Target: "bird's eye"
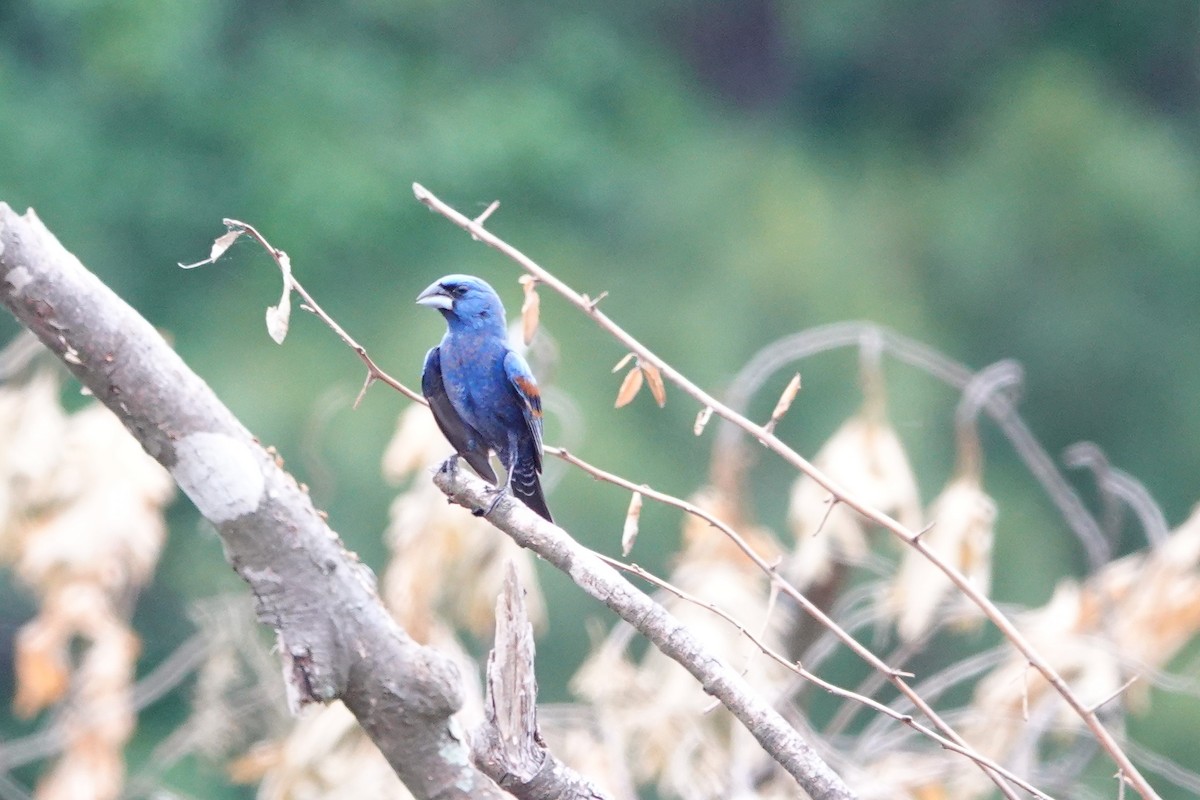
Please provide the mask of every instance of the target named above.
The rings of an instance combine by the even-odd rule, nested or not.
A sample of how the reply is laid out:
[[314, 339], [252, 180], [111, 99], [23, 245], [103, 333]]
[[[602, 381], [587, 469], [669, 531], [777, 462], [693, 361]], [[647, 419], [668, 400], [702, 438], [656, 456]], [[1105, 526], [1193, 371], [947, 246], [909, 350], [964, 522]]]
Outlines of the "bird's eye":
[[456, 285], [450, 289], [452, 295], [456, 298], [460, 298], [464, 296], [467, 291], [467, 287], [463, 285]]

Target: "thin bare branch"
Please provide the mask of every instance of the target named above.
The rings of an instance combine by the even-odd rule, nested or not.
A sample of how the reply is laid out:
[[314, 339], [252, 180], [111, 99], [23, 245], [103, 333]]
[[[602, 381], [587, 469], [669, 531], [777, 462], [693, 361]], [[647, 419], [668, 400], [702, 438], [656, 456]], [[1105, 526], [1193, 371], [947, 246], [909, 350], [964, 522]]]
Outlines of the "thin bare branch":
[[[750, 400], [775, 373], [807, 357], [839, 348], [860, 348], [866, 330], [875, 330], [882, 337], [884, 348], [889, 355], [959, 390], [965, 390], [976, 373], [928, 345], [869, 322], [849, 321], [810, 328], [772, 342], [753, 356], [731, 381], [727, 403], [734, 411], [745, 415]], [[1093, 571], [1107, 562], [1109, 549], [1104, 531], [1018, 413], [1014, 399], [1006, 392], [999, 392], [987, 399], [984, 409], [1002, 431], [1030, 472], [1043, 488], [1083, 547]], [[714, 449], [714, 461], [742, 462], [743, 430], [726, 420], [720, 427]]]
[[368, 388], [377, 380], [386, 384], [411, 400], [424, 404], [425, 400], [421, 394], [412, 390], [380, 368], [369, 355], [366, 349], [348, 334], [331, 316], [327, 314], [295, 277], [290, 268], [284, 268], [287, 257], [285, 252], [276, 248], [253, 226], [247, 223], [232, 219], [224, 219], [224, 224], [232, 230], [244, 232], [256, 241], [280, 267], [292, 291], [296, 292], [303, 300], [303, 308], [316, 316], [334, 332], [357, 356], [367, 368], [368, 373], [361, 390], [353, 405], [357, 406]]
[[1092, 705], [1089, 710], [1093, 713], [1096, 713], [1103, 707], [1116, 698], [1127, 691], [1132, 685], [1138, 681], [1140, 676], [1134, 675], [1119, 686], [1108, 695]]
[[[727, 536], [771, 581], [773, 585], [795, 602], [851, 650], [891, 683], [925, 716], [962, 750], [971, 751], [970, 745], [904, 680], [911, 675], [887, 664], [789, 582], [730, 525], [696, 505], [643, 484], [639, 484], [599, 468], [562, 449], [549, 447], [546, 451], [582, 469], [594, 477], [640, 494], [655, 501], [677, 508], [704, 521]], [[1008, 797], [1015, 797], [998, 773], [989, 773], [999, 788]], [[982, 760], [975, 759], [976, 763], [987, 766]]]
[[[708, 693], [720, 700], [765, 749], [815, 800], [847, 800], [856, 796], [811, 747], [784, 719], [670, 613], [558, 527], [547, 522], [512, 497], [503, 497], [486, 518], [520, 545], [535, 552], [568, 575], [581, 589], [602, 602], [649, 639], [658, 649], [693, 675]], [[495, 498], [489, 486], [480, 479], [458, 468], [451, 459], [434, 475], [434, 482], [452, 501], [474, 511], [486, 510]]]
[[1162, 800], [1096, 714], [1090, 711], [1051, 664], [989, 598], [949, 563], [898, 521], [865, 503], [856, 495], [838, 484], [775, 435], [718, 400], [674, 368], [589, 302], [586, 298], [515, 247], [488, 231], [443, 202], [419, 184], [413, 184], [414, 194], [418, 200], [483, 243], [509, 257], [522, 268], [559, 293], [641, 360], [658, 368], [663, 376], [701, 404], [712, 407], [714, 412], [762, 443], [786, 462], [805, 474], [863, 517], [917, 550], [947, 576], [960, 592], [981, 609], [983, 613], [1046, 680], [1084, 722], [1130, 783], [1145, 800]]
[[714, 603], [699, 598], [635, 564], [631, 565], [596, 552], [597, 557], [616, 568], [630, 573], [686, 601], [711, 612], [726, 621], [765, 655], [786, 668], [829, 693], [868, 707], [907, 726], [931, 739], [945, 749], [966, 757], [988, 772], [1003, 776], [1034, 796], [1043, 800], [1054, 800], [1050, 796], [994, 761], [971, 748], [949, 739], [917, 721], [910, 715], [899, 712], [884, 704], [869, 697], [829, 682], [803, 667], [801, 663], [792, 661], [768, 645], [747, 627]]
[[1126, 504], [1138, 518], [1148, 542], [1155, 547], [1162, 545], [1169, 538], [1170, 527], [1161, 508], [1144, 485], [1130, 474], [1113, 466], [1099, 446], [1092, 442], [1083, 441], [1069, 446], [1062, 454], [1063, 463], [1070, 467], [1091, 470], [1101, 493]]

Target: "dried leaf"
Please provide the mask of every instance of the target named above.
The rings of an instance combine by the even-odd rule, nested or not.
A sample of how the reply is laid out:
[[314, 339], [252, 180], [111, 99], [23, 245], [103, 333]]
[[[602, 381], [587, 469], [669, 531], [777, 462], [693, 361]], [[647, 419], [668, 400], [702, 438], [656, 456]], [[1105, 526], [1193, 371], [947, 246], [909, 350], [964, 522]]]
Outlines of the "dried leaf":
[[[750, 756], [756, 743], [725, 709], [701, 714], [712, 700], [688, 673], [654, 647], [636, 656], [620, 636], [611, 636], [595, 650], [572, 679], [571, 688], [595, 706], [597, 717], [604, 720], [603, 731], [624, 743], [637, 743], [624, 751], [633, 780], [657, 782], [663, 796], [690, 798], [795, 797], [795, 787], [783, 794], [738, 791], [737, 786], [754, 786], [752, 775], [758, 764]], [[669, 576], [670, 583], [694, 597], [714, 603], [739, 621], [762, 621], [768, 601], [769, 581], [749, 559], [729, 557], [728, 539], [704, 523], [705, 532], [679, 557]], [[750, 640], [699, 603], [664, 594], [664, 604], [676, 619], [729, 664], [746, 669], [756, 688], [773, 696], [789, 683], [792, 674], [764, 656]]]
[[266, 311], [266, 323], [269, 335], [278, 344], [282, 344], [287, 336], [290, 314], [290, 293], [284, 293], [278, 306], [269, 306]]
[[638, 366], [633, 366], [626, 375], [619, 390], [614, 407], [619, 409], [632, 401], [639, 391], [643, 383], [643, 374], [641, 370]]
[[40, 368], [23, 387], [11, 383], [0, 386], [0, 563], [7, 563], [15, 559], [23, 545], [20, 527], [16, 522], [54, 498], [53, 476], [60, 460], [67, 419], [60, 403], [61, 381], [52, 371]]
[[639, 363], [640, 368], [644, 372], [646, 381], [655, 400], [660, 407], [664, 407], [666, 402], [665, 389], [660, 372], [656, 365], [645, 363]]
[[179, 266], [184, 269], [191, 269], [213, 263], [221, 257], [228, 249], [240, 236], [244, 232], [240, 229], [234, 229], [228, 231], [214, 241], [210, 250], [210, 256], [204, 260], [190, 264], [186, 264], [180, 263]]
[[[894, 516], [909, 529], [915, 531], [921, 527], [922, 514], [917, 484], [901, 440], [886, 420], [872, 419], [862, 412], [847, 420], [821, 448], [813, 461], [832, 480], [854, 494], [866, 504]], [[830, 492], [807, 475], [802, 475], [792, 487], [788, 516], [797, 544], [788, 573], [789, 578], [802, 589], [828, 577], [835, 564], [858, 564], [870, 551], [869, 530], [858, 516], [839, 503], [830, 507]]]
[[639, 520], [643, 502], [642, 494], [635, 491], [632, 496], [624, 523], [622, 535], [622, 556], [628, 556], [636, 540], [639, 530]]
[[618, 361], [611, 371], [614, 374], [622, 369], [636, 356], [631, 352], [626, 354], [623, 358]]
[[116, 800], [123, 795], [125, 771], [121, 751], [87, 733], [70, 737], [68, 747], [59, 760], [39, 779], [34, 796], [39, 800], [76, 800], [83, 797], [92, 800]]
[[[1135, 552], [1109, 563], [1081, 583], [1071, 578], [1062, 578], [1046, 606], [1016, 615], [1013, 622], [1072, 688], [1086, 706], [1104, 702], [1116, 693], [1127, 692], [1125, 701], [1134, 709], [1148, 701], [1145, 683], [1125, 688], [1129, 664], [1137, 664], [1144, 675], [1165, 667], [1181, 648], [1193, 641], [1200, 626], [1200, 516], [1194, 513], [1160, 545], [1145, 552]], [[1049, 688], [1040, 675], [1031, 675], [1023, 698], [1019, 689], [1028, 668], [1027, 660], [1010, 657], [978, 684], [972, 710], [988, 716], [989, 724], [970, 739], [1009, 748], [1029, 730], [1020, 717], [1022, 704], [1037, 709]], [[1073, 724], [1070, 710], [1061, 708], [1061, 725]], [[1014, 721], [1010, 725], [996, 723], [1003, 719]]]
[[[366, 736], [353, 716], [342, 703], [334, 703], [307, 713], [297, 721], [287, 737], [273, 746], [259, 747], [260, 753], [252, 752], [238, 762], [242, 776], [261, 782], [254, 796], [276, 800], [320, 797], [324, 800], [359, 800], [363, 798], [390, 798], [394, 800], [411, 800], [412, 796], [405, 788], [378, 749]], [[254, 769], [262, 769], [264, 774], [255, 778]]]
[[290, 298], [292, 288], [290, 258], [284, 253], [280, 252], [278, 260], [283, 279], [283, 288], [280, 301], [277, 306], [268, 307], [266, 311], [266, 322], [269, 335], [278, 344], [282, 344], [287, 335], [290, 318], [291, 305]]
[[[921, 536], [925, 546], [960, 571], [974, 587], [986, 594], [990, 591], [993, 530], [996, 514], [995, 502], [984, 492], [976, 476], [962, 476], [952, 480], [930, 506], [928, 517], [934, 524]], [[902, 641], [916, 641], [938, 622], [939, 612], [954, 589], [948, 578], [923, 553], [907, 547], [895, 576], [887, 601]], [[963, 623], [977, 621], [974, 607], [957, 598], [952, 604], [955, 617]]]
[[445, 459], [451, 452], [451, 448], [437, 426], [428, 406], [412, 403], [399, 416], [395, 431], [385, 450], [382, 461], [383, 474], [390, 483], [398, 484], [414, 473], [427, 467], [439, 459]]
[[794, 400], [801, 386], [801, 377], [799, 373], [796, 373], [786, 386], [777, 403], [771, 415], [770, 420], [766, 426], [767, 430], [773, 430], [775, 426], [787, 411]]
[[521, 311], [522, 317], [523, 339], [526, 345], [530, 344], [536, 332], [539, 322], [540, 298], [536, 290], [537, 280], [531, 276], [527, 275], [521, 277], [519, 281], [522, 285], [524, 290], [524, 299]]
[[283, 742], [259, 742], [251, 747], [249, 751], [229, 762], [225, 767], [226, 773], [232, 782], [238, 784], [259, 783], [270, 770], [280, 764], [283, 759]]
[[64, 624], [56, 619], [36, 618], [21, 629], [16, 637], [13, 657], [16, 689], [13, 701], [13, 712], [18, 718], [27, 719], [61, 699], [68, 688], [70, 672], [67, 645], [71, 630], [64, 630]]
[[693, 430], [694, 435], [699, 436], [702, 434], [714, 410], [709, 406], [704, 406], [697, 415], [694, 425]]
[[216, 262], [240, 236], [244, 232], [240, 229], [234, 229], [227, 232], [215, 240], [210, 251], [209, 262]]
[[[0, 485], [26, 485], [18, 497], [22, 510], [11, 554], [15, 574], [38, 595], [40, 611], [15, 637], [13, 712], [26, 717], [62, 701], [69, 686], [70, 703], [57, 718], [63, 727], [63, 746], [58, 761], [42, 774], [35, 795], [42, 800], [65, 800], [78, 797], [113, 800], [121, 795], [124, 778], [123, 749], [136, 726], [130, 692], [140, 645], [126, 618], [125, 603], [151, 576], [166, 533], [161, 509], [174, 492], [169, 474], [146, 454], [110, 410], [94, 403], [66, 418], [59, 407], [57, 381], [44, 385], [38, 378], [23, 394], [43, 393], [42, 402], [52, 413], [43, 420], [22, 413], [20, 433], [40, 436], [34, 455], [54, 453], [54, 460], [39, 467], [27, 458], [20, 461], [0, 447]], [[11, 391], [0, 391], [0, 435], [11, 422]], [[9, 448], [23, 444], [24, 437], [0, 436]]]
[[490, 637], [495, 624], [495, 599], [502, 585], [507, 561], [515, 561], [526, 593], [527, 613], [537, 629], [545, 624], [546, 611], [531, 553], [506, 538], [499, 546], [486, 535], [487, 522], [442, 501], [440, 490], [429, 480], [417, 480], [392, 503], [387, 537], [391, 558], [380, 585], [386, 605], [415, 639], [426, 644], [431, 642], [441, 627], [466, 628], [480, 637]]

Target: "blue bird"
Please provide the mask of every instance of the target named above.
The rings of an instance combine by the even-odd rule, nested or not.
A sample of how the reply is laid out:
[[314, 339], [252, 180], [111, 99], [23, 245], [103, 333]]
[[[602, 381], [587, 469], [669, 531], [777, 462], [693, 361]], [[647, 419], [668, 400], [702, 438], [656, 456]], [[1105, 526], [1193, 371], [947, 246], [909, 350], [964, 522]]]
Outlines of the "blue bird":
[[540, 392], [526, 361], [508, 345], [504, 306], [491, 286], [477, 277], [454, 274], [439, 279], [417, 296], [416, 303], [439, 310], [447, 322], [447, 331], [440, 344], [427, 352], [422, 375], [422, 391], [442, 432], [462, 458], [485, 480], [497, 486], [497, 477], [489, 462], [489, 452], [494, 452], [506, 470], [506, 481], [485, 513], [489, 513], [508, 489], [539, 515], [552, 522], [538, 477], [542, 469], [542, 414]]

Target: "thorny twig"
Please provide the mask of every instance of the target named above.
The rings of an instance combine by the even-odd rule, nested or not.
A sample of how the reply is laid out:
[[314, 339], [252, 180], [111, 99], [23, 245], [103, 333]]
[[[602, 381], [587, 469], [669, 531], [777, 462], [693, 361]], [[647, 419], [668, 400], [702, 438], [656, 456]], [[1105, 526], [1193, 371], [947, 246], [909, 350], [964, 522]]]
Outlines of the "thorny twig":
[[[677, 508], [704, 521], [725, 535], [771, 580], [772, 584], [794, 601], [850, 649], [890, 682], [918, 709], [953, 741], [955, 752], [974, 753], [970, 746], [904, 679], [911, 675], [888, 665], [788, 581], [731, 526], [697, 505], [598, 468], [559, 448], [548, 447], [546, 452], [559, 457], [596, 478], [632, 491], [639, 491], [644, 496], [666, 505]], [[971, 758], [986, 770], [990, 768], [987, 758]], [[997, 786], [1010, 797], [1014, 797], [1000, 781]], [[941, 743], [942, 737], [935, 734], [934, 739]]]
[[[729, 667], [696, 634], [659, 603], [624, 578], [619, 572], [555, 525], [538, 516], [517, 499], [505, 498], [488, 513], [488, 521], [523, 547], [530, 549], [568, 575], [579, 588], [611, 609], [702, 684], [706, 692], [719, 699], [761, 746], [815, 800], [848, 800], [856, 796], [796, 728]], [[434, 474], [434, 482], [451, 501], [474, 511], [490, 505], [489, 484], [458, 467], [452, 458]]]
[[[849, 321], [814, 327], [782, 338], [762, 348], [739, 371], [731, 381], [727, 401], [730, 408], [743, 416], [751, 399], [766, 379], [799, 360], [823, 352], [840, 348], [859, 348], [870, 330], [878, 336], [886, 353], [952, 387], [964, 391], [978, 377], [977, 373], [923, 343], [869, 322]], [[1030, 472], [1044, 489], [1084, 548], [1091, 570], [1097, 570], [1108, 562], [1112, 549], [1102, 529], [1016, 410], [1016, 403], [1009, 391], [996, 391], [985, 398], [982, 408], [1000, 428]], [[726, 420], [720, 427], [714, 448], [725, 455], [719, 461], [739, 461], [736, 453], [741, 441], [742, 428]], [[995, 366], [1007, 371], [1018, 365], [1001, 362]]]
[[460, 726], [450, 718], [462, 703], [461, 675], [448, 656], [414, 641], [385, 610], [364, 567], [350, 556], [297, 482], [142, 317], [69, 253], [32, 211], [20, 216], [0, 201], [0, 300], [19, 322], [33, 331], [120, 420], [146, 451], [162, 464], [219, 534], [226, 559], [255, 595], [257, 617], [277, 631], [291, 699], [298, 705], [340, 698], [416, 797], [499, 797], [499, 790], [470, 764]]
[[986, 771], [1004, 777], [1035, 797], [1052, 800], [1051, 796], [1046, 794], [994, 761], [958, 740], [951, 740], [925, 725], [915, 720], [913, 716], [899, 712], [876, 700], [829, 682], [773, 649], [747, 627], [714, 603], [698, 598], [670, 582], [656, 576], [636, 564], [628, 564], [596, 552], [597, 557], [616, 568], [630, 573], [688, 602], [712, 612], [730, 624], [764, 654], [784, 667], [829, 693], [866, 706], [923, 734], [945, 749], [959, 754], [973, 761]]
[[1159, 796], [1096, 714], [1074, 692], [1058, 672], [990, 599], [956, 569], [898, 521], [866, 503], [837, 483], [775, 435], [718, 400], [678, 371], [594, 306], [586, 298], [515, 247], [443, 202], [421, 185], [413, 183], [414, 194], [419, 201], [467, 232], [474, 238], [504, 254], [544, 284], [553, 288], [640, 359], [657, 367], [664, 376], [703, 406], [711, 407], [715, 413], [740, 428], [871, 522], [887, 530], [903, 542], [916, 549], [949, 578], [963, 595], [970, 599], [1046, 680], [1084, 722], [1117, 766], [1123, 782], [1127, 781], [1145, 800], [1161, 800]]
[[[376, 380], [380, 380], [417, 402], [427, 405], [425, 398], [409, 390], [377, 366], [363, 347], [354, 340], [320, 307], [292, 276], [288, 257], [284, 252], [273, 247], [253, 226], [234, 220], [226, 219], [224, 224], [232, 230], [247, 233], [266, 249], [282, 272], [286, 283], [285, 291], [294, 290], [303, 298], [306, 308], [329, 326], [359, 357], [368, 367], [368, 376], [363, 388], [363, 392]], [[818, 781], [830, 781], [827, 790], [829, 797], [846, 797], [850, 796], [832, 773], [823, 776], [810, 760], [809, 752], [799, 747], [773, 752], [764, 746], [795, 778], [814, 777]], [[754, 701], [750, 698], [731, 694], [725, 702], [735, 714], [744, 716], [748, 712], [739, 706], [753, 707]], [[204, 261], [189, 266], [193, 267], [213, 261], [233, 242], [231, 238], [214, 245], [214, 255]], [[794, 732], [789, 729], [773, 729], [766, 724], [767, 734], [786, 735]], [[485, 219], [499, 206], [494, 202], [477, 220]], [[692, 665], [680, 661], [687, 668], [701, 669], [701, 665]], [[768, 706], [754, 714], [773, 713]], [[750, 732], [757, 737], [761, 732], [748, 725]], [[820, 766], [828, 773], [828, 767], [817, 762], [816, 766]], [[794, 744], [807, 746], [801, 739]]]
[[[356, 408], [369, 388], [375, 381], [381, 381], [415, 402], [426, 404], [423, 396], [409, 388], [378, 367], [365, 348], [354, 339], [329, 315], [319, 305], [286, 266], [287, 256], [284, 251], [274, 247], [255, 227], [247, 223], [227, 218], [222, 221], [230, 231], [250, 236], [267, 252], [280, 268], [287, 285], [284, 291], [295, 291], [303, 300], [302, 308], [317, 316], [324, 323], [354, 352], [367, 368], [367, 375], [354, 404]], [[215, 260], [224, 249], [214, 250], [215, 256], [189, 266], [198, 266]], [[486, 219], [486, 214], [480, 219]]]

